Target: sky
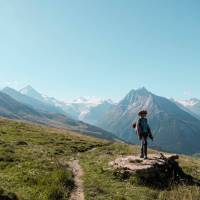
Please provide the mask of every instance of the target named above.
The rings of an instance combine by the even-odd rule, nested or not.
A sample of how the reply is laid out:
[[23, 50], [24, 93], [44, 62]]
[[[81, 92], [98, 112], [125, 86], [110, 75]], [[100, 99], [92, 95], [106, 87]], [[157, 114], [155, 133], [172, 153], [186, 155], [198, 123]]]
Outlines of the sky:
[[94, 96], [119, 100], [130, 90], [144, 86], [152, 92], [161, 96], [183, 99], [194, 97], [200, 98], [200, 0], [194, 0], [109, 0], [27, 0], [0, 0], [0, 87], [9, 86], [18, 89], [27, 85], [31, 85], [42, 93], [65, 100], [69, 100], [82, 96]]

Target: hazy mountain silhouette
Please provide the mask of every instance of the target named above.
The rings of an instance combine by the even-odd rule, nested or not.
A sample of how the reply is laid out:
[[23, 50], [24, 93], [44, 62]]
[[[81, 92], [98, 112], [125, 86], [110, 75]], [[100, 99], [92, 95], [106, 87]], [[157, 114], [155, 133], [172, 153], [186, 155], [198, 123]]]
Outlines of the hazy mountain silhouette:
[[29, 85], [23, 88], [19, 91], [20, 93], [33, 98], [38, 100], [43, 101], [44, 100], [42, 95], [33, 88], [33, 87]]
[[33, 87], [29, 85], [25, 87], [20, 90], [19, 92], [22, 94], [35, 99], [40, 101], [46, 104], [59, 108], [63, 106], [63, 102], [60, 101], [53, 97], [49, 97], [46, 95], [42, 94], [33, 88]]
[[109, 132], [97, 127], [88, 124], [77, 120], [75, 120], [63, 114], [58, 113], [42, 112], [41, 110], [37, 110], [22, 103], [18, 101], [17, 101], [8, 95], [2, 92], [0, 92], [0, 116], [12, 119], [22, 120], [46, 125], [55, 127], [64, 128], [68, 128], [66, 129], [77, 131], [81, 133], [94, 136], [100, 138], [112, 140], [120, 140], [116, 136]]
[[39, 120], [42, 116], [41, 113], [28, 106], [21, 103], [12, 98], [8, 95], [2, 92], [0, 92], [0, 115], [4, 117], [7, 117], [13, 119], [25, 119], [35, 121], [39, 121], [38, 118]]
[[[23, 94], [9, 87], [7, 87], [2, 90], [2, 91], [10, 96], [14, 99], [22, 103], [32, 107], [32, 108], [45, 112], [56, 113], [65, 114], [65, 112], [60, 108], [53, 105], [48, 104], [43, 101], [39, 100], [41, 98], [34, 98], [30, 96], [25, 95], [25, 91]], [[31, 91], [29, 92], [34, 91], [30, 94], [38, 94], [38, 96], [40, 96], [38, 92], [36, 92], [31, 86]], [[28, 88], [27, 89], [28, 91]]]
[[102, 120], [102, 119], [106, 113], [110, 111], [114, 106], [114, 104], [108, 101], [105, 101], [100, 104], [96, 106], [91, 108], [83, 117], [82, 115], [82, 120], [88, 123], [94, 124], [98, 124], [99, 121]]

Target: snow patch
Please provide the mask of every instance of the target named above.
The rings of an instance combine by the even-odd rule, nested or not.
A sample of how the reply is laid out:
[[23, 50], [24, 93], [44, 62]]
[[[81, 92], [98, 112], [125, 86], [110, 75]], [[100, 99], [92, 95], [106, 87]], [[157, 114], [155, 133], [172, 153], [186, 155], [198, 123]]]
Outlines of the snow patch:
[[200, 102], [199, 100], [195, 99], [190, 99], [188, 100], [177, 100], [177, 102], [181, 104], [185, 107], [190, 107], [194, 106], [198, 103]]
[[76, 99], [71, 101], [64, 101], [65, 105], [76, 104], [84, 104], [89, 106], [90, 107], [99, 105], [105, 102], [113, 104], [113, 101], [110, 99], [107, 100], [99, 98], [100, 97], [80, 97]]

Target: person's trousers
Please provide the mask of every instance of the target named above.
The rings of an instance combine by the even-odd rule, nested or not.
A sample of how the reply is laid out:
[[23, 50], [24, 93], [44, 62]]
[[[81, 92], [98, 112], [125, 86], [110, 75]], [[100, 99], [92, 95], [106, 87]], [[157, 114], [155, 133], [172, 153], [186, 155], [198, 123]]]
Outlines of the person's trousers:
[[147, 136], [142, 136], [141, 139], [141, 155], [146, 157], [147, 155], [147, 143], [148, 145], [147, 140]]

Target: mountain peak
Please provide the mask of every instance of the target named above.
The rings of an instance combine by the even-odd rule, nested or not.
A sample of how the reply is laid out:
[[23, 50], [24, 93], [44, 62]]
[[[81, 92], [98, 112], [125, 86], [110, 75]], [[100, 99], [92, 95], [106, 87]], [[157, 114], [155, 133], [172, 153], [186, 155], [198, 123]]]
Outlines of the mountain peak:
[[27, 85], [27, 86], [23, 88], [20, 90], [21, 92], [30, 91], [36, 91], [31, 85]]
[[34, 89], [31, 85], [27, 85], [27, 86], [21, 89], [20, 92], [20, 93], [36, 99], [44, 101], [43, 100], [42, 95]]
[[13, 90], [11, 91], [16, 90], [8, 86], [5, 87], [2, 89], [2, 91]]
[[139, 88], [135, 91], [138, 93], [145, 94], [149, 93], [147, 94], [151, 93], [144, 87], [140, 87], [142, 88]]
[[145, 87], [141, 87], [143, 88], [139, 88], [135, 90], [133, 89], [129, 92], [127, 96], [131, 97], [137, 95], [141, 96], [145, 96], [151, 94]]
[[119, 104], [122, 104], [124, 106], [126, 105], [127, 106], [132, 104], [136, 102], [137, 101], [143, 101], [151, 95], [152, 93], [148, 91], [145, 87], [141, 87], [143, 88], [139, 88], [135, 90], [133, 89], [126, 95], [124, 99], [121, 100]]
[[141, 94], [147, 94], [148, 93], [149, 95], [150, 91], [149, 91], [144, 87], [140, 87], [142, 88], [134, 89], [130, 90], [129, 93], [130, 94], [140, 93]]

